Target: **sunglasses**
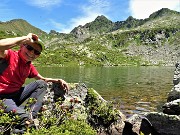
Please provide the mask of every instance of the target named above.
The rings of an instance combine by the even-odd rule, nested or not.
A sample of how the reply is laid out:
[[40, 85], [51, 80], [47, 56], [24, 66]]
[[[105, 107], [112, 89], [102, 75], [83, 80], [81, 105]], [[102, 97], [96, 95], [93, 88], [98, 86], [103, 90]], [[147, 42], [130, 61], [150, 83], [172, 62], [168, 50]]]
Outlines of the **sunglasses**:
[[31, 51], [34, 50], [34, 54], [36, 55], [40, 55], [42, 53], [40, 52], [39, 51], [35, 49], [31, 46], [27, 44], [24, 44], [24, 45], [27, 49], [27, 50]]

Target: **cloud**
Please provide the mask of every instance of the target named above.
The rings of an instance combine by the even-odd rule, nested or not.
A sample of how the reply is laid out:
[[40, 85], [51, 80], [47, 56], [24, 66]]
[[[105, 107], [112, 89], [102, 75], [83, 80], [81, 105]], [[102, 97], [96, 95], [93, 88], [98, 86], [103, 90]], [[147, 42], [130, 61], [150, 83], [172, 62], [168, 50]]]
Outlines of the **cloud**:
[[104, 12], [108, 9], [110, 5], [110, 1], [106, 0], [89, 0], [90, 6], [89, 5], [89, 4], [85, 6], [84, 7], [84, 11], [86, 12], [93, 11], [100, 12]]
[[85, 24], [90, 22], [94, 20], [98, 15], [102, 15], [103, 14], [104, 16], [109, 9], [110, 7], [110, 2], [107, 0], [89, 0], [88, 3], [79, 6], [79, 10], [80, 10], [82, 14], [79, 16], [74, 17], [76, 18], [71, 18], [67, 24], [67, 26], [62, 26], [60, 29], [61, 32], [64, 33], [68, 33], [74, 28], [80, 25], [85, 25]]
[[180, 0], [130, 0], [130, 4], [129, 9], [131, 13], [131, 14], [134, 18], [141, 19], [148, 18], [150, 14], [163, 8], [168, 8], [172, 10], [180, 11]]
[[85, 24], [90, 22], [94, 20], [98, 15], [99, 14], [93, 13], [90, 15], [86, 16], [82, 16], [74, 18], [72, 18], [68, 24], [70, 25], [63, 27], [62, 26], [61, 32], [65, 33], [69, 33], [72, 29], [80, 25], [85, 25]]
[[56, 6], [60, 4], [62, 0], [30, 0], [32, 1], [27, 1], [28, 4], [39, 8], [49, 8], [47, 9], [54, 7], [52, 6]]
[[55, 31], [58, 31], [65, 28], [66, 26], [52, 19], [49, 19], [50, 24], [54, 26], [53, 27], [57, 30]]

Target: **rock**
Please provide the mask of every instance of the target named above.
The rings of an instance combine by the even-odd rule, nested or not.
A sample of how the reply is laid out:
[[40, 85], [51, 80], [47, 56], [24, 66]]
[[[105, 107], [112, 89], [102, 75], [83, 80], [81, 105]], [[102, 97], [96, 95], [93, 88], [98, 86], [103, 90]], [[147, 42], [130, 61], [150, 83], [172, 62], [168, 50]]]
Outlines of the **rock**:
[[170, 102], [165, 103], [163, 106], [164, 110], [162, 111], [167, 114], [174, 115], [180, 115], [180, 99], [176, 99], [178, 100], [174, 100]]
[[170, 115], [162, 113], [154, 112], [154, 113], [152, 112], [147, 114], [146, 115], [146, 116], [148, 119], [152, 124], [156, 131], [162, 135], [179, 135], [180, 131], [179, 124], [180, 126], [180, 117], [176, 115]]
[[180, 81], [180, 64], [178, 63], [175, 64], [174, 76], [173, 81], [174, 85], [177, 85]]
[[127, 135], [125, 134], [130, 135], [138, 135], [139, 133], [140, 126], [141, 120], [140, 116], [136, 114], [130, 117], [131, 118], [126, 119], [125, 124], [125, 126], [123, 130], [123, 135]]
[[168, 94], [167, 101], [168, 102], [170, 102], [177, 99], [180, 99], [180, 85], [179, 82], [176, 86], [175, 84], [174, 86]]
[[142, 119], [140, 129], [140, 134], [144, 133], [142, 134], [147, 135], [151, 135], [149, 134], [154, 135], [159, 135], [161, 134], [157, 132], [157, 131], [153, 126], [149, 120], [145, 117], [143, 118]]
[[159, 134], [148, 119], [145, 117], [140, 116], [136, 114], [135, 114], [129, 118], [125, 121], [125, 126], [123, 130], [123, 135], [140, 135], [138, 134], [151, 135], [149, 134], [154, 135], [159, 135]]
[[[124, 120], [126, 119], [124, 114], [118, 110], [113, 107], [110, 103], [105, 100], [93, 89], [88, 89], [84, 83], [78, 84], [70, 84], [71, 89], [66, 93], [60, 89], [59, 85], [55, 83], [49, 83], [48, 86], [49, 86], [46, 94], [44, 98], [44, 106], [45, 110], [44, 115], [50, 116], [53, 109], [54, 109], [55, 103], [59, 101], [59, 97], [63, 100], [61, 106], [62, 107], [67, 109], [68, 108], [73, 107], [73, 110], [71, 116], [75, 119], [80, 119], [87, 120], [91, 125], [93, 127], [97, 130], [98, 134], [108, 135], [109, 134], [118, 135], [122, 134], [122, 131], [124, 127]], [[97, 106], [96, 110], [92, 109]]]

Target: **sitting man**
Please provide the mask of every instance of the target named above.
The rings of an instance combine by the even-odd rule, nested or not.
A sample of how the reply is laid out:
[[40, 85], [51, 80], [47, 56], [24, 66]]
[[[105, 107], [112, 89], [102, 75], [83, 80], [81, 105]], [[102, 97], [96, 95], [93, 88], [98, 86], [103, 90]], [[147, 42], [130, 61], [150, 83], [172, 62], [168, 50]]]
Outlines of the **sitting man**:
[[[41, 76], [31, 62], [40, 56], [41, 52], [44, 48], [43, 43], [38, 37], [37, 35], [30, 33], [26, 36], [11, 38], [1, 39], [0, 42], [0, 96], [0, 100], [3, 100], [4, 105], [6, 106], [5, 108], [5, 112], [9, 112], [12, 111], [19, 115], [19, 116], [23, 123], [28, 123], [37, 116], [38, 113], [41, 108], [44, 95], [45, 95], [47, 87], [47, 82], [54, 82], [59, 83], [61, 88], [66, 91], [70, 89], [68, 85], [64, 80], [60, 79], [44, 78], [46, 77]], [[21, 107], [21, 105], [27, 98], [35, 98], [36, 102], [30, 106], [31, 110], [31, 115], [27, 113], [25, 109]], [[25, 86], [22, 85], [25, 83], [26, 78], [34, 78], [37, 80]], [[16, 46], [20, 46], [20, 48], [17, 52], [11, 49]]]

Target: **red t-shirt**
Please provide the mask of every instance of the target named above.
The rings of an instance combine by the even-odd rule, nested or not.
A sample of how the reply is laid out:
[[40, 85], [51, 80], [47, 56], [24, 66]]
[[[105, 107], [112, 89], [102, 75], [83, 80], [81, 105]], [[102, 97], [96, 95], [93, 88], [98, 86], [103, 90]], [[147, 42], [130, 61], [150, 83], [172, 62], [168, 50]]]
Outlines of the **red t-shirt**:
[[8, 53], [5, 59], [8, 61], [8, 66], [3, 72], [0, 76], [0, 94], [6, 94], [14, 92], [19, 90], [25, 82], [26, 78], [33, 78], [37, 76], [38, 75], [38, 71], [36, 69], [31, 63], [32, 62], [26, 62], [20, 57], [19, 52], [20, 51], [14, 51], [10, 49], [9, 48]]

